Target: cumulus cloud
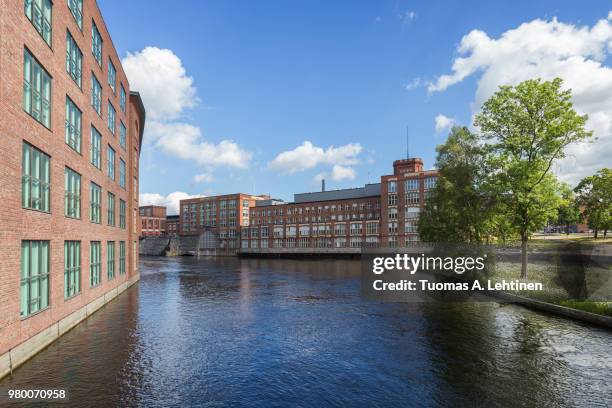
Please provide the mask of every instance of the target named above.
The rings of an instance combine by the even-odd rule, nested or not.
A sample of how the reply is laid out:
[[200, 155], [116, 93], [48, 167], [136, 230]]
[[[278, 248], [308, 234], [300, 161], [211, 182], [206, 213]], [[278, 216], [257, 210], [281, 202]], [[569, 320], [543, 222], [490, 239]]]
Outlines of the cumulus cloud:
[[598, 140], [593, 144], [581, 144], [568, 148], [568, 156], [557, 164], [557, 172], [565, 180], [572, 183], [608, 164], [612, 153], [612, 67], [606, 63], [612, 53], [612, 13], [608, 13], [607, 19], [601, 19], [592, 26], [578, 26], [553, 19], [549, 21], [538, 19], [522, 24], [501, 34], [497, 39], [480, 30], [474, 30], [463, 37], [458, 47], [458, 56], [454, 59], [451, 72], [440, 76], [427, 85], [429, 92], [440, 92], [472, 75], [479, 75], [473, 108], [477, 112], [484, 102], [503, 84], [515, 85], [527, 79], [538, 78], [550, 80], [556, 77], [563, 78], [565, 87], [572, 89], [575, 108], [580, 113], [589, 115], [588, 127], [593, 130]]
[[319, 165], [336, 165], [347, 166], [359, 163], [358, 156], [363, 148], [359, 143], [351, 143], [338, 147], [330, 146], [326, 149], [315, 146], [309, 141], [304, 141], [301, 145], [292, 150], [281, 152], [267, 165], [271, 168], [283, 171], [289, 173], [293, 173], [313, 168]]
[[435, 118], [435, 129], [436, 133], [440, 133], [446, 130], [450, 130], [450, 128], [454, 125], [455, 121], [453, 118], [450, 118], [442, 114], [438, 114]]
[[180, 200], [188, 199], [200, 196], [190, 195], [184, 192], [176, 191], [165, 196], [158, 193], [143, 193], [139, 195], [139, 206], [151, 205], [166, 206], [168, 215], [174, 215], [179, 214], [179, 210]]
[[[232, 140], [222, 140], [216, 143], [205, 140], [199, 127], [185, 121], [184, 116], [186, 111], [197, 106], [199, 102], [193, 78], [188, 75], [180, 58], [171, 50], [148, 46], [140, 51], [129, 54], [121, 61], [129, 79], [131, 88], [140, 92], [147, 112], [147, 122], [145, 128], [145, 140], [148, 146], [152, 146], [168, 154], [209, 167], [226, 166], [237, 168], [245, 168], [253, 155]], [[201, 181], [205, 181], [201, 174], [194, 177]]]
[[400, 15], [400, 19], [405, 23], [408, 23], [412, 21], [417, 17], [416, 12], [409, 10]]
[[130, 87], [140, 93], [147, 112], [147, 119], [154, 120], [167, 120], [178, 119], [184, 110], [195, 107], [198, 102], [193, 78], [188, 76], [180, 58], [171, 50], [149, 46], [135, 53], [127, 53], [126, 57], [122, 59], [122, 65], [130, 82]]
[[199, 183], [210, 182], [214, 181], [214, 178], [212, 174], [208, 173], [203, 173], [199, 174], [196, 174], [193, 179], [195, 183]]
[[200, 128], [186, 123], [173, 123], [151, 122], [148, 128], [148, 134], [155, 146], [160, 148], [167, 153], [174, 155], [183, 159], [192, 160], [202, 165], [209, 166], [226, 166], [238, 168], [245, 168], [253, 155], [234, 142], [229, 140], [223, 140], [216, 144], [208, 142], [202, 138]]
[[350, 180], [354, 180], [356, 176], [356, 171], [352, 168], [339, 165], [334, 165], [332, 169], [331, 175], [331, 179], [335, 181]]

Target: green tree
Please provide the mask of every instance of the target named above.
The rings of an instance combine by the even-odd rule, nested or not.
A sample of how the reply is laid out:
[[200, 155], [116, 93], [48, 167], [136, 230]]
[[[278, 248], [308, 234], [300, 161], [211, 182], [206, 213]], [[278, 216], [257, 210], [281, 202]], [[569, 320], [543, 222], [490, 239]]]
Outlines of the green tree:
[[562, 80], [557, 78], [552, 81], [528, 80], [514, 86], [503, 86], [488, 100], [484, 104], [481, 111], [475, 118], [475, 125], [479, 127], [489, 147], [488, 162], [491, 172], [488, 178], [498, 197], [505, 205], [507, 217], [517, 230], [521, 240], [521, 278], [527, 277], [527, 260], [528, 240], [533, 233], [543, 227], [548, 219], [553, 216], [558, 205], [558, 196], [556, 192], [556, 180], [550, 170], [554, 161], [564, 157], [564, 150], [569, 144], [585, 140], [591, 136], [591, 132], [585, 130], [587, 115], [579, 115], [573, 108], [571, 100], [571, 90], [562, 90]]
[[608, 168], [604, 168], [599, 171], [595, 175], [587, 177], [580, 181], [575, 190], [578, 196], [577, 199], [578, 204], [584, 208], [583, 215], [591, 229], [593, 229], [595, 238], [598, 238], [598, 232], [604, 230], [604, 239], [607, 235], [607, 231], [612, 228], [612, 169]]
[[445, 142], [437, 147], [437, 157], [436, 164], [439, 174], [436, 186], [427, 202], [423, 213], [420, 217], [418, 226], [421, 239], [427, 242], [471, 242], [480, 243], [489, 238], [491, 226], [490, 218], [495, 202], [494, 197], [487, 195], [483, 186], [486, 179], [485, 156], [483, 146], [479, 145], [478, 137], [465, 127], [454, 127]]
[[569, 235], [570, 231], [570, 225], [580, 222], [581, 216], [580, 209], [574, 193], [570, 187], [564, 183], [560, 185], [560, 197], [561, 199], [559, 207], [557, 209], [557, 213], [555, 221], [560, 225], [564, 225], [566, 235]]

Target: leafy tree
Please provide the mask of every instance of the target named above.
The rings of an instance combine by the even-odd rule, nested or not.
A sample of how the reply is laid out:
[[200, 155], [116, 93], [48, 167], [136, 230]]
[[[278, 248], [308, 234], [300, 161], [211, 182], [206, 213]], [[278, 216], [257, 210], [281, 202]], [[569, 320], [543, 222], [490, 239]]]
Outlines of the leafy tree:
[[581, 217], [580, 208], [578, 204], [574, 193], [567, 184], [564, 183], [560, 185], [560, 195], [561, 201], [559, 207], [558, 207], [555, 221], [560, 225], [565, 226], [565, 233], [569, 235], [570, 225], [580, 222]]
[[584, 208], [583, 216], [587, 221], [590, 228], [594, 230], [594, 235], [596, 239], [600, 230], [604, 230], [604, 237], [607, 237], [607, 231], [612, 228], [612, 169], [608, 168], [604, 168], [594, 175], [587, 177], [580, 181], [574, 191], [578, 194], [577, 203]]
[[488, 236], [486, 211], [493, 206], [493, 200], [484, 194], [482, 187], [486, 174], [484, 166], [484, 155], [483, 147], [479, 145], [477, 136], [464, 127], [454, 127], [444, 144], [437, 146], [437, 155], [436, 166], [439, 172], [438, 180], [431, 196], [427, 201], [423, 214], [419, 218], [419, 233], [422, 240], [429, 242], [481, 242]]
[[552, 81], [528, 80], [514, 86], [503, 86], [488, 100], [484, 104], [481, 111], [475, 118], [475, 125], [480, 127], [484, 138], [488, 143], [488, 164], [491, 169], [489, 180], [498, 198], [504, 203], [507, 217], [517, 230], [521, 240], [521, 278], [527, 277], [527, 260], [528, 240], [533, 233], [543, 227], [548, 219], [554, 216], [559, 200], [556, 191], [556, 180], [550, 170], [554, 161], [564, 157], [564, 149], [570, 144], [588, 139], [593, 134], [585, 129], [586, 115], [581, 116], [573, 108], [571, 100], [571, 90], [562, 90], [562, 80], [558, 78]]

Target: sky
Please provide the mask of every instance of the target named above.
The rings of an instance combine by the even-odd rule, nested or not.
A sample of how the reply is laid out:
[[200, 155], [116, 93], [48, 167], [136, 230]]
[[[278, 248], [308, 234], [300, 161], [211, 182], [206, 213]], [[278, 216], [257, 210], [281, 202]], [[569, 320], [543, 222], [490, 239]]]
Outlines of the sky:
[[168, 205], [170, 213], [176, 212], [180, 198], [240, 192], [271, 195], [291, 202], [294, 193], [318, 191], [323, 177], [328, 189], [359, 187], [392, 172], [392, 162], [407, 156], [406, 132], [409, 136], [408, 154], [424, 159], [426, 169], [435, 167], [435, 146], [444, 142], [452, 125], [470, 126], [482, 103], [502, 84], [516, 84], [527, 79], [561, 77], [573, 92], [576, 111], [590, 115], [588, 125], [598, 139], [594, 143], [572, 146], [553, 170], [569, 184], [612, 164], [612, 4], [602, 1], [514, 1], [510, 2], [472, 1], [203, 1], [97, 0], [133, 90], [140, 91], [148, 114], [141, 156], [140, 203]]

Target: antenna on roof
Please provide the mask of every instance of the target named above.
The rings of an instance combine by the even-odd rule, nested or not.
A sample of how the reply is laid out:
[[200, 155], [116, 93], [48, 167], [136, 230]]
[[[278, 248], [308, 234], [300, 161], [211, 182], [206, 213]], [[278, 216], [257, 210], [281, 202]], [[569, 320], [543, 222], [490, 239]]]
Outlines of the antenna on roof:
[[407, 124], [406, 129], [406, 159], [408, 159], [410, 158], [409, 151], [409, 127]]

